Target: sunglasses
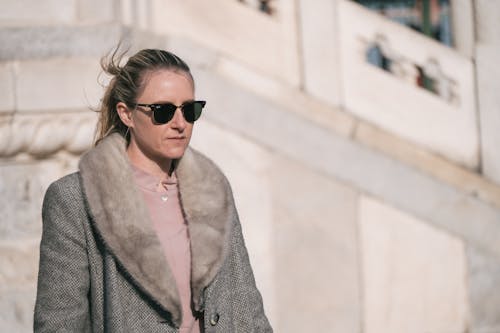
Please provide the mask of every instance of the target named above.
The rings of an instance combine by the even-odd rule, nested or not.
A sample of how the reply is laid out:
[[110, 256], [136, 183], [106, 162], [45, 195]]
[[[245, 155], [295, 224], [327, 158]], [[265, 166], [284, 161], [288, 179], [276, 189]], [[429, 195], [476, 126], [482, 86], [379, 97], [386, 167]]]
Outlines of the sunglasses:
[[153, 113], [153, 118], [156, 124], [166, 124], [173, 118], [175, 113], [178, 108], [180, 108], [185, 119], [188, 123], [193, 123], [201, 116], [202, 110], [206, 103], [206, 101], [191, 101], [181, 104], [183, 105], [178, 106], [172, 103], [156, 104], [136, 104], [136, 106], [149, 107]]

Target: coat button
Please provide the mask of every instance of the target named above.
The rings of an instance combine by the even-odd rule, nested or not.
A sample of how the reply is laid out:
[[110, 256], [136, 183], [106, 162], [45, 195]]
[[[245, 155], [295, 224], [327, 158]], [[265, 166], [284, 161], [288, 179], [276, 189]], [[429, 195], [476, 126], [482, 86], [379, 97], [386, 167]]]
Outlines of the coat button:
[[218, 322], [220, 317], [218, 313], [216, 313], [212, 315], [210, 319], [210, 324], [213, 326], [217, 325]]

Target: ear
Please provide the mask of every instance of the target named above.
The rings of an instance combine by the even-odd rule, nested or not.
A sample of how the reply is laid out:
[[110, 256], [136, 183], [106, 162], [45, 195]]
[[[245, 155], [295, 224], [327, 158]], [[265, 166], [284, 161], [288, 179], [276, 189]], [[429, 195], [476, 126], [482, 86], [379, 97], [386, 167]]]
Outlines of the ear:
[[134, 127], [132, 115], [132, 110], [129, 109], [125, 103], [121, 102], [118, 102], [116, 106], [116, 110], [121, 120], [127, 127], [131, 127], [132, 128]]

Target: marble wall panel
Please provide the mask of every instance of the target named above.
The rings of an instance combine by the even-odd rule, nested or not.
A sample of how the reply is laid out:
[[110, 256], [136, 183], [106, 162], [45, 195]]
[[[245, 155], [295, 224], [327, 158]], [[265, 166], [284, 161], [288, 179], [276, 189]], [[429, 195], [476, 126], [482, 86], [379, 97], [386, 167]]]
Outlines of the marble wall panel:
[[173, 0], [164, 1], [154, 0], [152, 4], [153, 12], [153, 31], [160, 34], [166, 34], [194, 40], [219, 52], [250, 66], [258, 71], [279, 79], [287, 84], [297, 87], [300, 85], [300, 77], [299, 58], [297, 52], [297, 37], [295, 33], [297, 12], [293, 1], [276, 1], [277, 11], [276, 16], [270, 16], [235, 1], [215, 0], [207, 2], [192, 0], [177, 1]]
[[497, 288], [500, 284], [500, 260], [497, 258], [473, 246], [467, 246], [468, 279], [471, 317], [471, 333], [487, 333], [500, 332], [500, 295]]
[[474, 1], [474, 6], [477, 24], [476, 29], [476, 46], [475, 50], [478, 100], [481, 132], [481, 152], [483, 172], [487, 177], [499, 184], [500, 184], [500, 154], [498, 154], [498, 142], [500, 142], [500, 98], [497, 87], [500, 81], [500, 70], [497, 64], [500, 53], [500, 38], [498, 32], [500, 28], [500, 2], [483, 0]]
[[500, 25], [500, 4], [498, 1], [482, 0], [476, 0], [472, 3], [474, 4], [476, 28], [476, 43], [479, 44], [500, 45], [500, 35], [497, 33]]
[[468, 307], [466, 281], [465, 251], [463, 241], [429, 225], [424, 221], [393, 208], [377, 200], [364, 196], [360, 201], [359, 218], [363, 264], [364, 333], [423, 333], [461, 333], [467, 331], [468, 317]]
[[35, 298], [36, 290], [32, 289], [10, 289], [6, 290], [0, 290], [0, 326], [3, 332], [9, 332], [24, 333], [33, 332], [33, 313], [35, 302]]
[[17, 93], [16, 98], [16, 103], [19, 111], [24, 112], [34, 112], [59, 110], [64, 111], [83, 108], [96, 107], [98, 104], [103, 94], [103, 89], [99, 84], [99, 78], [106, 83], [106, 76], [98, 76], [101, 72], [98, 58], [55, 58], [48, 60], [42, 60], [24, 61], [18, 63], [16, 86]]
[[306, 166], [291, 159], [280, 157], [277, 153], [273, 158], [268, 172], [272, 190], [273, 221], [275, 225], [273, 237], [277, 292], [277, 301], [280, 307], [278, 332], [311, 332], [358, 333], [361, 328], [361, 311], [359, 281], [358, 238], [356, 223], [356, 204], [357, 194], [353, 189], [310, 169]]
[[95, 57], [97, 64], [100, 57], [105, 55], [108, 52], [117, 44], [121, 38], [127, 37], [124, 30], [120, 25], [112, 23], [106, 23], [102, 24], [60, 25], [36, 26], [19, 26], [5, 27], [0, 30], [0, 42], [3, 46], [0, 50], [0, 60], [27, 60], [44, 59], [58, 57]]
[[341, 105], [341, 86], [340, 57], [338, 47], [338, 22], [337, 1], [325, 0], [310, 1], [302, 0], [298, 2], [299, 4], [299, 16], [300, 14], [299, 26], [302, 46], [301, 46], [303, 73], [303, 83], [307, 92], [316, 97], [332, 105]]
[[105, 22], [112, 22], [118, 18], [118, 13], [120, 1], [116, 0], [79, 0], [77, 7], [77, 12], [78, 20], [87, 24]]
[[500, 53], [500, 45], [488, 45], [480, 44], [476, 46], [476, 66], [477, 76], [479, 113], [481, 124], [481, 147], [482, 171], [486, 177], [500, 185], [500, 156], [499, 152], [500, 132], [500, 94], [498, 94], [498, 88], [500, 80], [500, 68], [497, 63]]
[[13, 1], [2, 1], [2, 9], [0, 12], [0, 25], [31, 25], [66, 24], [75, 20], [76, 16], [76, 12], [77, 0], [46, 0], [42, 1], [32, 0], [17, 0]]
[[0, 164], [0, 207], [2, 207], [2, 211], [0, 227], [0, 241], [12, 239], [26, 239], [39, 238], [41, 235], [41, 209], [44, 194], [50, 183], [68, 173], [76, 170], [76, 166], [77, 158], [69, 156], [64, 158], [48, 160], [38, 162], [16, 163], [5, 163]]
[[15, 91], [14, 74], [13, 63], [3, 62], [0, 65], [0, 113], [5, 112], [13, 112], [15, 108]]

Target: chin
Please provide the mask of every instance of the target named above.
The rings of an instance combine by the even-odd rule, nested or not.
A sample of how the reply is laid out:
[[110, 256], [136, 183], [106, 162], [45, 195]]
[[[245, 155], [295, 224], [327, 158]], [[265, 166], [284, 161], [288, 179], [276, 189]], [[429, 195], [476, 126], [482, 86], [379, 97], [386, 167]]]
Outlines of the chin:
[[182, 157], [187, 147], [178, 147], [170, 149], [165, 153], [163, 155], [164, 157], [170, 159], [178, 159]]

